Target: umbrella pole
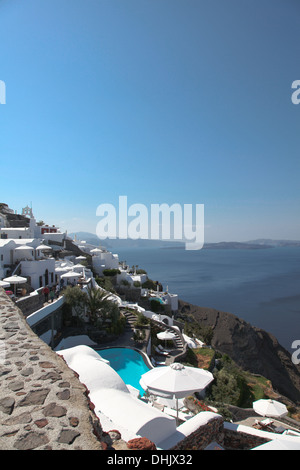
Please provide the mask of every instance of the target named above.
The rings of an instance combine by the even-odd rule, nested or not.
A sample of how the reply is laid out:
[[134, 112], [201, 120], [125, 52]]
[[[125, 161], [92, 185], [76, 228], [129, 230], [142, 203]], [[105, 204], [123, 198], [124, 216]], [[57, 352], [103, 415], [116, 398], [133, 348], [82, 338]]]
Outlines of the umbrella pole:
[[176, 398], [176, 422], [177, 426], [179, 425], [178, 410], [178, 398]]

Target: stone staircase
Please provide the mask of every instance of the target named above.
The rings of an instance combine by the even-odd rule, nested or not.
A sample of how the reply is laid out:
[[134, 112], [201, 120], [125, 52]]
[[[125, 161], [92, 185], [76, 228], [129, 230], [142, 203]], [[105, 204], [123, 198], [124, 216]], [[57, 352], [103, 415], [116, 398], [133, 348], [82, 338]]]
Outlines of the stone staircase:
[[122, 312], [124, 315], [126, 319], [126, 322], [125, 331], [129, 332], [134, 330], [134, 324], [136, 321], [136, 317], [134, 314], [127, 310], [122, 310]]
[[184, 357], [186, 353], [187, 349], [187, 344], [184, 339], [180, 331], [173, 327], [157, 321], [156, 320], [152, 320], [158, 328], [162, 331], [173, 333], [176, 336], [173, 340], [175, 347], [170, 353], [170, 355], [166, 360], [166, 365], [168, 365]]
[[[151, 320], [160, 330], [173, 333], [176, 337], [173, 339], [174, 345], [174, 349], [171, 350], [169, 355], [166, 359], [166, 366], [184, 357], [186, 353], [187, 349], [187, 345], [181, 333], [178, 329], [155, 320]], [[125, 308], [120, 310], [124, 315], [126, 319], [126, 323], [125, 330], [127, 332], [133, 332], [135, 328], [134, 325], [136, 321], [136, 315], [129, 311]]]

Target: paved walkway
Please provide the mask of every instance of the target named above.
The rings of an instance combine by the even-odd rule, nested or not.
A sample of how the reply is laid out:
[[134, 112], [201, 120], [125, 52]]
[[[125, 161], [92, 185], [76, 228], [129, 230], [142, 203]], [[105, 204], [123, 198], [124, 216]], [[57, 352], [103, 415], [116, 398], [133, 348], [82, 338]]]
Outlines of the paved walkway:
[[98, 419], [90, 409], [86, 389], [61, 358], [33, 333], [27, 324], [20, 311], [0, 287], [0, 378], [1, 382], [0, 395], [0, 450], [23, 450], [34, 449], [45, 450], [49, 449], [58, 450], [68, 449], [101, 450], [103, 446], [92, 432], [96, 431], [102, 441], [102, 430]]

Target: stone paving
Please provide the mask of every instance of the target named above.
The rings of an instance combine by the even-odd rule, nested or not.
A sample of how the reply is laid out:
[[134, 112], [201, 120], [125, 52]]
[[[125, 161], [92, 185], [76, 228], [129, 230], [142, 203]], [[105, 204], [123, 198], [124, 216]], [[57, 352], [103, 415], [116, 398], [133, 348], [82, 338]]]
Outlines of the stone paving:
[[27, 450], [31, 449], [48, 450], [99, 450], [103, 449], [103, 433], [98, 419], [93, 412], [89, 402], [86, 388], [78, 379], [75, 374], [56, 353], [35, 335], [27, 324], [21, 312], [0, 287], [0, 450]]

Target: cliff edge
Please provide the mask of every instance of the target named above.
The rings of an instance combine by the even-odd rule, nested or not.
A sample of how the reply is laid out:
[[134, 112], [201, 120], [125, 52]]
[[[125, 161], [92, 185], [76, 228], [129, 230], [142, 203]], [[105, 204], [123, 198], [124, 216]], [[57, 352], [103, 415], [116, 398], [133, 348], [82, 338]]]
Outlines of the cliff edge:
[[180, 300], [178, 310], [179, 316], [183, 317], [188, 316], [205, 326], [209, 326], [213, 328], [214, 333], [211, 345], [215, 349], [224, 354], [228, 354], [242, 369], [253, 373], [262, 375], [271, 381], [274, 389], [278, 392], [291, 400], [296, 404], [300, 405], [300, 366], [294, 365], [292, 361], [291, 354], [279, 344], [278, 340], [271, 334], [259, 328], [253, 326], [247, 322], [230, 313], [219, 311], [215, 309], [196, 306]]

